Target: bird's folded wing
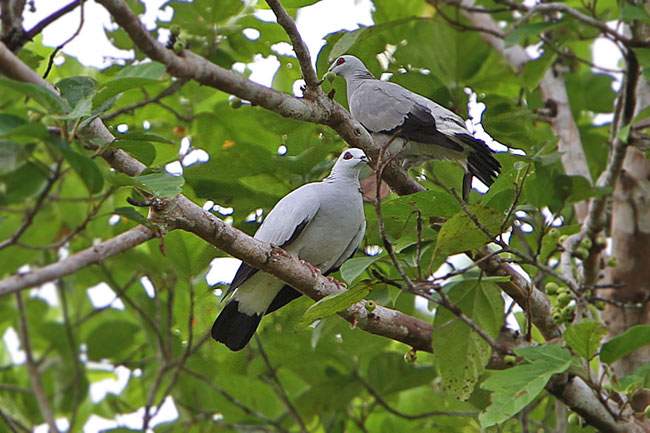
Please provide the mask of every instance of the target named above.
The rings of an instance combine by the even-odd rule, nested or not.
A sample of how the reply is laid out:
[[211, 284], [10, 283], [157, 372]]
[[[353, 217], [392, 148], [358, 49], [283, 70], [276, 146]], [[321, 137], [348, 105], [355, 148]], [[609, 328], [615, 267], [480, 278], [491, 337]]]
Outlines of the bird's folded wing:
[[326, 272], [327, 274], [335, 272], [340, 268], [342, 264], [354, 255], [358, 248], [364, 236], [366, 228], [366, 222], [364, 218], [360, 226], [358, 231], [344, 251], [331, 268]]
[[[308, 184], [292, 192], [279, 201], [267, 216], [255, 235], [256, 239], [283, 247], [287, 246], [296, 240], [302, 231], [306, 228], [316, 215], [320, 206], [320, 201], [314, 184]], [[242, 262], [226, 294], [230, 294], [245, 281], [258, 271], [259, 269]]]

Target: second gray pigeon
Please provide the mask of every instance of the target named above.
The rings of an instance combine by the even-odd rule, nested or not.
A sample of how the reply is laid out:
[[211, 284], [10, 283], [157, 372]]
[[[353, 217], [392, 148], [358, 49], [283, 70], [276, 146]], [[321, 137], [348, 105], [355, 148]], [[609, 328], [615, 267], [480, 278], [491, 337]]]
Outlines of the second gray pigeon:
[[[355, 253], [365, 233], [366, 224], [359, 181], [359, 172], [361, 165], [369, 161], [362, 149], [351, 148], [341, 154], [328, 177], [322, 181], [304, 185], [282, 198], [269, 213], [255, 234], [256, 239], [282, 247], [290, 254], [317, 268], [325, 275], [334, 272]], [[274, 311], [300, 296], [299, 292], [274, 276], [242, 262], [226, 294], [233, 294], [215, 321], [211, 332], [214, 339], [225, 344], [230, 350], [237, 351], [245, 347], [255, 332], [263, 316]]]
[[392, 141], [387, 150], [388, 155], [398, 154], [407, 169], [433, 159], [455, 160], [465, 169], [463, 181], [463, 198], [468, 199], [473, 175], [489, 187], [500, 172], [500, 163], [492, 156], [493, 152], [482, 140], [475, 138], [467, 128], [464, 120], [452, 111], [436, 103], [397, 84], [376, 79], [359, 59], [350, 55], [345, 55], [336, 59], [328, 70], [346, 79], [348, 106], [353, 117], [373, 135], [378, 145], [383, 147], [392, 137]]

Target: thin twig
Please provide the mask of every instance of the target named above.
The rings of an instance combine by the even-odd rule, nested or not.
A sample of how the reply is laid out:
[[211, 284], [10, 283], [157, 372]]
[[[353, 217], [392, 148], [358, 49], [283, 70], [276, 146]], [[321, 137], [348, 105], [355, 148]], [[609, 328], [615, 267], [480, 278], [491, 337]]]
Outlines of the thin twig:
[[509, 6], [524, 13], [527, 18], [537, 13], [543, 13], [556, 12], [568, 15], [582, 22], [600, 30], [604, 33], [612, 37], [627, 46], [634, 47], [641, 47], [648, 46], [648, 41], [638, 41], [630, 38], [610, 28], [607, 23], [591, 17], [582, 13], [566, 4], [560, 3], [537, 3], [533, 6], [529, 6], [524, 3], [519, 3], [513, 0], [496, 0], [497, 3], [501, 3]]
[[287, 393], [280, 381], [276, 373], [275, 369], [272, 365], [262, 345], [261, 340], [256, 333], [255, 337], [258, 348], [269, 373], [271, 381], [276, 385], [272, 387], [287, 409], [289, 413], [299, 425], [302, 433], [307, 433], [308, 431], [306, 426], [302, 418], [294, 406], [291, 402]]
[[436, 416], [457, 416], [472, 417], [478, 415], [479, 412], [475, 411], [431, 411], [418, 414], [406, 414], [394, 408], [387, 403], [377, 391], [356, 372], [354, 374], [356, 378], [376, 400], [379, 404], [389, 412], [401, 418], [410, 420], [414, 420]]
[[289, 433], [281, 424], [250, 408], [235, 398], [222, 388], [213, 383], [210, 379], [184, 366], [183, 365], [182, 371], [195, 378], [207, 385], [211, 388], [216, 391], [232, 404], [236, 406], [248, 415], [258, 419], [267, 424], [274, 426], [279, 431], [283, 433]]
[[14, 425], [19, 428], [24, 432], [30, 433], [32, 431], [17, 420], [13, 418], [8, 414], [3, 411], [0, 406], [0, 419], [4, 420], [4, 424], [8, 426], [12, 433], [18, 433]]
[[63, 246], [71, 240], [75, 236], [85, 229], [87, 225], [97, 214], [105, 202], [113, 193], [117, 188], [112, 186], [99, 200], [93, 207], [79, 226], [78, 226], [61, 239], [51, 244], [47, 245], [37, 246], [29, 245], [18, 242], [15, 243], [22, 248], [36, 250], [57, 249]]
[[131, 113], [137, 109], [152, 103], [156, 103], [166, 109], [170, 110], [179, 119], [186, 122], [190, 122], [193, 119], [183, 116], [182, 116], [170, 107], [159, 102], [164, 98], [172, 95], [180, 89], [188, 81], [184, 79], [179, 79], [171, 84], [171, 85], [152, 98], [148, 98], [125, 107], [123, 107], [115, 111], [102, 116], [100, 117], [104, 121], [111, 120], [120, 115], [126, 113]]
[[44, 80], [48, 76], [54, 63], [54, 59], [60, 50], [62, 49], [70, 42], [79, 35], [84, 24], [84, 20], [85, 16], [84, 11], [84, 2], [87, 0], [80, 0], [80, 20], [79, 25], [76, 31], [68, 39], [54, 49], [49, 58], [48, 65], [44, 74], [43, 75]]
[[33, 40], [33, 38], [42, 32], [44, 28], [56, 21], [64, 15], [74, 10], [78, 6], [82, 3], [82, 0], [75, 0], [70, 3], [62, 8], [56, 11], [42, 20], [37, 23], [33, 28], [26, 32], [23, 43]]
[[71, 431], [75, 429], [78, 411], [80, 403], [81, 389], [81, 379], [84, 375], [83, 370], [79, 356], [79, 350], [72, 330], [71, 319], [69, 313], [67, 298], [63, 279], [57, 281], [59, 295], [61, 302], [64, 324], [73, 360], [74, 370], [75, 372], [73, 380], [73, 399], [70, 419], [69, 420]]
[[59, 159], [57, 162], [54, 170], [47, 180], [46, 185], [43, 190], [39, 195], [33, 207], [27, 213], [20, 226], [11, 236], [0, 243], [0, 250], [15, 244], [33, 222], [35, 215], [37, 214], [51, 190], [53, 186], [60, 177], [63, 159]]
[[278, 24], [282, 26], [289, 37], [300, 66], [303, 77], [308, 88], [314, 91], [320, 88], [318, 79], [315, 71], [312, 65], [311, 57], [307, 47], [300, 35], [294, 20], [286, 11], [279, 0], [265, 0], [274, 13], [277, 19]]
[[22, 293], [16, 293], [16, 301], [19, 314], [19, 333], [22, 346], [26, 356], [26, 363], [31, 385], [35, 395], [39, 409], [45, 421], [48, 425], [51, 433], [59, 433], [51, 406], [43, 386], [37, 364], [33, 356], [25, 309], [23, 304]]

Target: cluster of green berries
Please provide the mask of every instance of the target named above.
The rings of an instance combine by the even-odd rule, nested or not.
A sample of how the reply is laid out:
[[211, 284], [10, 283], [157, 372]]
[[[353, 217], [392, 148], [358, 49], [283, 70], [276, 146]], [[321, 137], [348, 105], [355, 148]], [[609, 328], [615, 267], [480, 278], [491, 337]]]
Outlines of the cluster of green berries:
[[180, 36], [181, 32], [181, 27], [177, 25], [172, 25], [170, 30], [172, 37], [173, 43], [172, 47], [175, 54], [181, 54], [185, 49], [187, 45], [187, 41], [182, 37]]
[[575, 305], [569, 305], [573, 297], [567, 287], [560, 287], [556, 282], [550, 282], [545, 285], [547, 295], [555, 300], [552, 315], [555, 322], [559, 324], [568, 323], [573, 319], [575, 312]]

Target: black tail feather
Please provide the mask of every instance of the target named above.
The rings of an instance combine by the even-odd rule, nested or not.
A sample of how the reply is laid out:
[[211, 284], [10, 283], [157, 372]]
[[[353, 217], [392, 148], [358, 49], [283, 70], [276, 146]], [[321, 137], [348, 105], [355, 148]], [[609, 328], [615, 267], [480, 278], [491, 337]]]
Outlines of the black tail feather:
[[214, 322], [211, 332], [213, 339], [224, 344], [232, 351], [238, 351], [244, 348], [250, 340], [255, 332], [262, 318], [262, 314], [247, 315], [239, 311], [239, 302], [235, 300], [231, 300], [224, 308]]
[[465, 144], [470, 146], [470, 150], [467, 159], [467, 167], [470, 174], [476, 177], [487, 186], [491, 186], [501, 170], [501, 165], [493, 156], [493, 151], [481, 140], [467, 134], [459, 134], [455, 136]]
[[471, 192], [473, 175], [471, 173], [467, 172], [466, 172], [463, 177], [462, 195], [465, 202], [467, 202], [470, 192]]
[[296, 299], [302, 295], [299, 291], [288, 285], [284, 285], [278, 294], [277, 294], [268, 308], [265, 314], [268, 314], [282, 307], [293, 300]]

